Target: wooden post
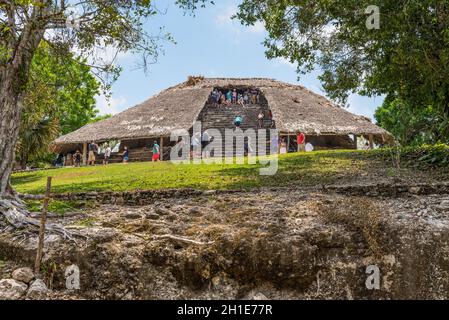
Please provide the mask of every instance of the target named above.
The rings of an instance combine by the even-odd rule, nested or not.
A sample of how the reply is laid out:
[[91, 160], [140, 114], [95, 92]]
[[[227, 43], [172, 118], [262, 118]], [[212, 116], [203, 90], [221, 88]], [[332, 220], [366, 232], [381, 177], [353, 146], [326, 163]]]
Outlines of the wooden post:
[[47, 183], [45, 196], [43, 204], [39, 234], [39, 239], [35, 263], [35, 274], [39, 274], [40, 273], [40, 269], [44, 244], [45, 231], [45, 227], [46, 223], [48, 207], [50, 199], [51, 185], [52, 177], [48, 177], [47, 179]]
[[290, 147], [290, 132], [287, 137], [287, 153], [289, 153]]
[[163, 148], [164, 148], [163, 141], [164, 138], [162, 136], [160, 139], [160, 161], [163, 161], [164, 158], [163, 157], [164, 153]]
[[373, 136], [371, 133], [369, 136], [369, 147], [371, 150], [374, 149], [374, 141]]
[[83, 143], [83, 165], [86, 165], [87, 163], [87, 155], [88, 157], [87, 150], [87, 143]]

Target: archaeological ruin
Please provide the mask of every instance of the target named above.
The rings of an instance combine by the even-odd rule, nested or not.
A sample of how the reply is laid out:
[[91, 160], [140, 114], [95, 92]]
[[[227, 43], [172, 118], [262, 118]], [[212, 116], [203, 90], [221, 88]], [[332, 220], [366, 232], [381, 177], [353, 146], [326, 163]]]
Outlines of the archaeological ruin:
[[[129, 161], [151, 161], [151, 147], [156, 140], [161, 148], [161, 160], [170, 159], [170, 150], [178, 141], [170, 141], [170, 135], [175, 130], [186, 130], [192, 133], [193, 124], [197, 121], [201, 121], [202, 133], [213, 128], [224, 134], [225, 129], [235, 129], [233, 120], [238, 116], [244, 118], [240, 129], [261, 129], [265, 130], [276, 129], [287, 146], [287, 152], [297, 151], [297, 136], [300, 132], [306, 135], [306, 141], [314, 146], [314, 150], [333, 149], [357, 149], [357, 137], [364, 137], [371, 148], [375, 145], [384, 145], [392, 142], [392, 136], [385, 130], [375, 125], [367, 118], [355, 115], [331, 102], [327, 99], [300, 86], [269, 79], [255, 78], [215, 78], [189, 77], [188, 81], [167, 89], [152, 97], [143, 103], [128, 109], [108, 119], [85, 126], [76, 131], [58, 138], [53, 145], [54, 151], [60, 153], [72, 153], [79, 149], [85, 156], [88, 144], [92, 142], [100, 144], [111, 141], [119, 141], [111, 157], [111, 162], [120, 162], [124, 146], [129, 147]], [[224, 98], [223, 103], [214, 101], [213, 92], [219, 92]], [[226, 93], [236, 91], [236, 100], [226, 100]], [[268, 150], [271, 143], [269, 131], [264, 137]], [[244, 95], [248, 93], [257, 92], [257, 100]], [[234, 142], [223, 142], [223, 151], [229, 144], [233, 147]], [[259, 122], [258, 115], [263, 113], [263, 123]], [[260, 131], [256, 139], [260, 140]], [[237, 99], [243, 100], [240, 105]], [[101, 156], [96, 161], [101, 161]]]

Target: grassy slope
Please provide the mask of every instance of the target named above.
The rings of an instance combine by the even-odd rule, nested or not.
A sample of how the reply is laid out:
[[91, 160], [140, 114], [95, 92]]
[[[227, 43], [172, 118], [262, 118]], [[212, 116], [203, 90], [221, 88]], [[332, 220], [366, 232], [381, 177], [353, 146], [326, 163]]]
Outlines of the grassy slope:
[[[45, 180], [48, 175], [53, 176], [53, 192], [118, 191], [172, 188], [221, 189], [246, 189], [267, 186], [284, 186], [288, 185], [309, 186], [356, 181], [374, 182], [379, 179], [387, 179], [398, 173], [393, 170], [391, 158], [380, 155], [378, 151], [324, 151], [305, 154], [290, 154], [279, 157], [279, 172], [273, 176], [259, 176], [260, 165], [229, 165], [223, 164], [203, 165], [175, 165], [169, 162], [157, 163], [137, 163], [79, 168], [66, 168], [54, 170], [14, 174], [12, 180], [13, 185], [18, 192], [38, 194], [44, 192]], [[419, 171], [405, 168], [398, 174], [402, 177], [409, 177], [421, 180]], [[427, 171], [422, 178], [430, 176]], [[444, 177], [439, 171], [436, 176]]]

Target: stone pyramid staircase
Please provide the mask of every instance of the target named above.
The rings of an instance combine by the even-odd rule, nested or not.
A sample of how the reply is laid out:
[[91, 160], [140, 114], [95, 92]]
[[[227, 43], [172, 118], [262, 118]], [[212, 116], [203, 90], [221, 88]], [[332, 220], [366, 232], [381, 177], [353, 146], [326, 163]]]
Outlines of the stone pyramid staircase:
[[244, 119], [240, 128], [244, 131], [248, 129], [255, 129], [257, 136], [257, 141], [252, 142], [257, 145], [258, 145], [259, 136], [257, 131], [258, 129], [258, 115], [261, 110], [265, 115], [264, 127], [266, 144], [267, 148], [266, 152], [269, 153], [270, 147], [270, 136], [269, 129], [271, 125], [271, 120], [268, 119], [269, 109], [268, 104], [262, 97], [260, 103], [256, 104], [249, 104], [244, 107], [237, 104], [233, 104], [229, 106], [219, 106], [211, 104], [207, 104], [200, 114], [198, 119], [202, 124], [202, 130], [203, 132], [209, 129], [215, 129], [221, 132], [223, 140], [222, 146], [224, 155], [228, 157], [233, 156], [244, 156], [236, 148], [236, 141], [225, 141], [225, 130], [228, 129], [235, 130], [234, 118], [239, 115]]

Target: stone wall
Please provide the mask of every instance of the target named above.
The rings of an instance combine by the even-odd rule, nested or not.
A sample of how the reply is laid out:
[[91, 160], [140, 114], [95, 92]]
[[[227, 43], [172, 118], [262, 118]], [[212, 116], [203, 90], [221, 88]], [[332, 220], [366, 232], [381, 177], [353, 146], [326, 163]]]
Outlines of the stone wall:
[[[152, 204], [155, 200], [187, 198], [197, 196], [203, 196], [222, 195], [236, 193], [243, 193], [246, 191], [238, 190], [208, 190], [184, 189], [166, 189], [162, 190], [154, 190], [119, 192], [95, 192], [73, 193], [53, 194], [51, 198], [62, 201], [94, 201], [103, 204], [132, 205], [143, 205]], [[395, 197], [408, 194], [419, 195], [444, 194], [449, 194], [449, 182], [441, 182], [439, 183], [406, 185], [402, 184], [389, 184], [363, 185], [346, 185], [339, 186], [335, 185], [323, 186], [320, 188], [310, 188], [303, 190], [316, 191], [321, 191], [353, 196], [384, 197]], [[39, 200], [43, 199], [43, 195], [27, 195], [25, 194], [20, 197], [26, 200]], [[267, 189], [262, 189], [259, 191], [280, 191], [289, 192], [290, 188], [271, 188]]]

